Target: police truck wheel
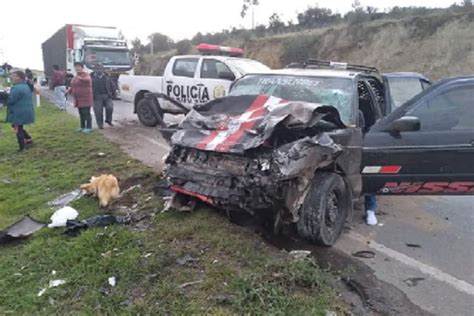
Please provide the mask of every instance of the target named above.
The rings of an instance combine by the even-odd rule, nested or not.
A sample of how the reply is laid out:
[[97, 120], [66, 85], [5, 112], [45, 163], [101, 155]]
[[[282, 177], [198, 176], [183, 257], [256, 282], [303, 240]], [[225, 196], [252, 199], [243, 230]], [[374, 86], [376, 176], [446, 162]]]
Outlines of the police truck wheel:
[[302, 207], [300, 213], [300, 218], [297, 224], [297, 228], [299, 235], [322, 246], [330, 247], [336, 242], [342, 230], [349, 211], [351, 200], [343, 179], [340, 175], [330, 172], [320, 172], [316, 174]]
[[[144, 98], [137, 103], [137, 105], [136, 112], [138, 116], [139, 121], [144, 125], [148, 127], [153, 127], [157, 126], [158, 122], [158, 119], [152, 107], [152, 104], [149, 102]], [[158, 113], [162, 115], [162, 113], [161, 109], [158, 109]]]

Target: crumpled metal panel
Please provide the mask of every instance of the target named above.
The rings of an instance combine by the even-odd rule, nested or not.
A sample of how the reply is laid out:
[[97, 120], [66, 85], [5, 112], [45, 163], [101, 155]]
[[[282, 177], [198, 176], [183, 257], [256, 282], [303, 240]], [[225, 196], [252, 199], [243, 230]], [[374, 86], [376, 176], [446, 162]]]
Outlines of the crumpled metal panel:
[[273, 152], [272, 174], [274, 178], [281, 180], [290, 179], [298, 176], [308, 171], [314, 171], [330, 164], [342, 153], [342, 148], [337, 144], [324, 132], [313, 137], [306, 137], [300, 140], [281, 146]]
[[338, 111], [334, 107], [311, 103], [286, 101], [278, 98], [267, 96], [230, 96], [225, 98], [213, 101], [189, 113], [181, 124], [179, 130], [172, 136], [172, 145], [194, 148], [208, 151], [237, 153], [242, 154], [246, 151], [260, 147], [270, 138], [278, 127], [283, 127], [287, 129], [311, 127], [323, 120], [330, 122], [338, 128], [346, 128], [340, 119]]

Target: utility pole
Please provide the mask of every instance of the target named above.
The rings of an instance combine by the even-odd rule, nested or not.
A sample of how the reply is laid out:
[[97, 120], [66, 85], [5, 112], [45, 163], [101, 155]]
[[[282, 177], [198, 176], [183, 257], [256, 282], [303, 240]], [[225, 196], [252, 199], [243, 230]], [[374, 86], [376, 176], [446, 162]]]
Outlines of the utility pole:
[[153, 34], [149, 36], [150, 42], [150, 52], [152, 56], [154, 53], [154, 34]]

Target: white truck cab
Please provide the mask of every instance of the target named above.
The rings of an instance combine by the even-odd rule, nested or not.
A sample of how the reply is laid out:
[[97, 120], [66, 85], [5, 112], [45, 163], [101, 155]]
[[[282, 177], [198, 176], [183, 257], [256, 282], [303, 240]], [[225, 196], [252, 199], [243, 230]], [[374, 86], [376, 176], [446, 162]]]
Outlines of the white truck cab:
[[[197, 105], [206, 103], [214, 99], [226, 96], [232, 83], [237, 79], [248, 73], [256, 73], [268, 71], [268, 67], [256, 61], [239, 57], [243, 55], [243, 51], [238, 48], [233, 48], [204, 44], [200, 44], [197, 49], [204, 55], [185, 55], [172, 57], [166, 67], [163, 77], [139, 76], [120, 76], [119, 83], [122, 100], [134, 103], [134, 110], [142, 124], [149, 126], [156, 126], [159, 121], [156, 117], [157, 113], [162, 117], [164, 113], [179, 114], [185, 113]], [[158, 101], [159, 108], [154, 109], [152, 104], [145, 99], [146, 93], [153, 93], [165, 96]]]

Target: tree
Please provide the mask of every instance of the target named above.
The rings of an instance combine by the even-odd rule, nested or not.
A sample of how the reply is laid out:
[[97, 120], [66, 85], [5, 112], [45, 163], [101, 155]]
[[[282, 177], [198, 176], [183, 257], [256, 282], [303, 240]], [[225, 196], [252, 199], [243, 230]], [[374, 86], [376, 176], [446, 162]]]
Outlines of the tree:
[[329, 9], [324, 8], [320, 8], [316, 6], [317, 7], [311, 7], [302, 13], [299, 13], [297, 17], [299, 25], [304, 28], [308, 28], [319, 27], [338, 22], [341, 18], [340, 14], [335, 14]]
[[260, 0], [243, 0], [243, 3], [241, 13], [241, 17], [244, 18], [247, 14], [248, 11], [251, 7], [252, 11], [252, 29], [256, 28], [255, 27], [254, 8], [260, 4], [259, 1]]
[[176, 43], [177, 54], [180, 55], [184, 55], [190, 52], [192, 48], [192, 45], [190, 40], [185, 39]]
[[158, 52], [168, 51], [174, 48], [174, 42], [172, 39], [165, 35], [160, 33], [153, 33], [148, 37], [150, 41], [150, 50], [151, 54], [155, 54], [153, 53]]
[[283, 30], [285, 26], [284, 21], [283, 23], [280, 17], [277, 13], [274, 13], [269, 19], [269, 29], [274, 32], [277, 33]]
[[133, 55], [134, 54], [141, 54], [145, 52], [146, 48], [142, 43], [140, 39], [139, 38], [135, 38], [135, 39], [131, 41], [132, 47], [131, 51]]

